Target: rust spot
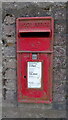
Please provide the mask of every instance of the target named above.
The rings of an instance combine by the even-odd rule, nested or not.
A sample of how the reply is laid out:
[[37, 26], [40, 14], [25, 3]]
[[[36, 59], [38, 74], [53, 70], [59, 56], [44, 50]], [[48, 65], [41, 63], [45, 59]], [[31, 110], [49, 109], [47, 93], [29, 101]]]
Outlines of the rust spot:
[[11, 43], [7, 43], [7, 46], [13, 46], [15, 44]]

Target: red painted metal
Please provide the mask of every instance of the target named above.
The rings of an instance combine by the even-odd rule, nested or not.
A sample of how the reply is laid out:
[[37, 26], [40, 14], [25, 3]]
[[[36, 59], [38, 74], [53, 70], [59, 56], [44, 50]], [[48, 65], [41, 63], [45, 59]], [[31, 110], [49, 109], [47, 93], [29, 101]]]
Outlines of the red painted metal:
[[[54, 21], [52, 17], [26, 17], [22, 18], [18, 18], [16, 21], [16, 30], [17, 48], [17, 74], [18, 96], [18, 100], [19, 102], [36, 103], [51, 103], [52, 101], [52, 76], [53, 58], [53, 43], [54, 25]], [[31, 89], [27, 87], [27, 62], [30, 61], [42, 61], [42, 88], [38, 89], [39, 88], [31, 88]], [[36, 60], [32, 59], [32, 55], [33, 53], [37, 54], [37, 58]]]

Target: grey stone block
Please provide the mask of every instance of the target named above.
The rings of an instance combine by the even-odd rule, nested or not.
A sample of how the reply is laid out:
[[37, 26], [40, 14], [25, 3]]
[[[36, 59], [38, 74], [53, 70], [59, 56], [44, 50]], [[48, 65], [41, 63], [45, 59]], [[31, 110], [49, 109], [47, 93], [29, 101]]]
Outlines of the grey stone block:
[[17, 103], [16, 105], [17, 101], [17, 98], [16, 91], [12, 90], [8, 90], [7, 88], [5, 95], [5, 98], [3, 95], [3, 103], [5, 104], [2, 106], [7, 108], [10, 107], [15, 107], [16, 106], [17, 108]]
[[9, 80], [14, 79], [15, 81], [16, 77], [16, 71], [12, 69], [8, 69], [5, 74], [5, 79], [11, 79]]
[[54, 82], [57, 82], [58, 83], [62, 81], [62, 82], [65, 81], [66, 81], [66, 69], [62, 69], [58, 68], [60, 69], [53, 69], [53, 78]]
[[54, 36], [54, 45], [57, 46], [55, 45], [61, 46], [66, 45], [66, 34], [61, 34], [63, 33], [59, 34], [55, 33]]
[[54, 56], [58, 56], [57, 57], [61, 56], [65, 56], [66, 58], [66, 46], [54, 46]]
[[3, 108], [4, 106], [7, 110], [9, 108], [13, 108], [17, 107], [17, 103], [16, 105], [17, 101], [15, 100], [10, 100], [4, 99], [6, 100], [2, 99], [2, 104], [3, 102], [2, 107]]
[[60, 110], [66, 110], [66, 103], [64, 101], [61, 105], [61, 103], [53, 103], [53, 109]]
[[15, 97], [14, 98], [15, 91], [9, 90], [11, 91], [7, 90], [6, 95], [6, 99], [10, 100], [8, 101], [12, 100], [13, 101]]
[[55, 92], [53, 94], [53, 102], [59, 103], [66, 102], [65, 96], [65, 92], [64, 94], [60, 94]]
[[57, 69], [62, 68], [60, 69], [65, 68], [66, 68], [66, 58], [67, 57], [63, 56], [58, 57], [54, 56], [53, 61], [53, 67]]
[[15, 22], [15, 17], [16, 16], [12, 15], [7, 14], [4, 20], [4, 23], [7, 24], [14, 24]]
[[3, 111], [5, 112], [2, 113], [2, 117], [5, 119], [13, 119], [14, 120], [15, 118], [19, 118], [20, 120], [20, 110], [16, 108], [12, 107], [7, 107], [9, 108], [3, 107]]
[[[51, 119], [56, 118], [60, 118], [58, 119], [63, 118], [67, 117], [66, 116], [66, 111], [65, 110], [61, 111], [63, 110], [45, 110], [45, 111], [40, 108], [41, 109], [34, 109], [36, 108], [32, 109], [30, 108], [29, 110], [28, 106], [26, 110], [24, 106], [24, 108], [15, 108], [17, 107], [13, 108], [10, 107], [6, 109], [7, 108], [3, 107], [3, 112], [4, 110], [3, 117], [6, 118], [12, 118], [12, 114], [13, 116], [13, 118], [30, 118], [28, 119], [32, 118], [33, 119], [38, 118], [42, 119], [43, 118], [53, 118]], [[8, 114], [9, 113], [11, 114]]]
[[[5, 82], [5, 86], [2, 87], [4, 87], [8, 90], [12, 90], [16, 90], [17, 85], [16, 87], [17, 83], [16, 84], [17, 81], [11, 78], [13, 80], [8, 80]], [[12, 91], [12, 92], [13, 92], [14, 91]]]
[[[65, 33], [66, 33], [66, 24], [65, 19], [63, 23], [61, 19], [59, 23], [57, 22], [55, 25], [55, 32], [58, 33], [62, 33], [60, 32]], [[55, 22], [56, 22], [56, 21], [55, 20]], [[60, 24], [60, 22], [61, 22], [61, 23]]]
[[2, 33], [3, 35], [10, 36], [14, 36], [15, 34], [15, 26], [13, 25], [9, 25], [11, 24], [7, 25], [3, 24], [2, 29], [3, 32]]
[[7, 46], [11, 46], [12, 44], [13, 42], [13, 45], [16, 41], [15, 37], [10, 35], [9, 36], [3, 35], [2, 37], [2, 41], [3, 45]]
[[54, 92], [61, 94], [66, 94], [66, 82], [59, 81], [61, 82], [52, 83], [54, 84], [53, 89]]
[[9, 68], [15, 68], [16, 70], [16, 59], [8, 59], [6, 63], [6, 66], [4, 67]]
[[66, 19], [66, 6], [64, 2], [64, 5], [60, 7], [60, 4], [59, 6], [54, 3], [53, 10], [52, 8], [53, 12], [54, 18], [55, 19], [59, 20]]
[[9, 47], [10, 46], [4, 48], [4, 52], [3, 52], [5, 57], [13, 57], [11, 56], [15, 57], [16, 55], [16, 51], [15, 46], [11, 46]]

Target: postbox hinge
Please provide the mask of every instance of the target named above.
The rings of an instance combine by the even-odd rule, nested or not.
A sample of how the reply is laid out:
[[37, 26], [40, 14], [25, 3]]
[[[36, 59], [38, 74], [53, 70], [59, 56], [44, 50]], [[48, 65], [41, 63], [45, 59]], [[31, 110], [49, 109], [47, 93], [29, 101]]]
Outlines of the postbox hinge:
[[45, 53], [50, 54], [54, 52], [52, 51], [26, 51], [20, 50], [22, 51], [17, 51], [17, 53]]

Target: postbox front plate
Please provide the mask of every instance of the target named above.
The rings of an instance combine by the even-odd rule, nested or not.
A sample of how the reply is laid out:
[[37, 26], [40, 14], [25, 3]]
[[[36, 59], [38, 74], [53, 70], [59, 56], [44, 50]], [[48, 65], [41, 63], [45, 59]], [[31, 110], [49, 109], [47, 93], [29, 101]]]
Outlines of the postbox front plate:
[[53, 48], [53, 19], [50, 17], [32, 17], [30, 18], [18, 18], [16, 23], [17, 31], [16, 29], [17, 37], [17, 72], [18, 90], [18, 100], [19, 102], [36, 103], [51, 103], [52, 101], [52, 66], [53, 52], [52, 54]]

